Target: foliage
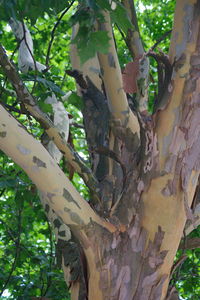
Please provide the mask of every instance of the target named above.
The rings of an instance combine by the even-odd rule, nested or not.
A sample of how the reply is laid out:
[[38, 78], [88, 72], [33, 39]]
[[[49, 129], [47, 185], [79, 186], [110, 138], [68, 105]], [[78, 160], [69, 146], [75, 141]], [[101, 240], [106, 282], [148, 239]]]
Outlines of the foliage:
[[[1, 41], [13, 61], [17, 64], [17, 43], [7, 23], [10, 17], [20, 20], [26, 20], [34, 41], [34, 54], [35, 60], [45, 64], [48, 58], [50, 68], [47, 73], [37, 74], [33, 71], [28, 74], [21, 76], [40, 103], [40, 107], [47, 113], [51, 113], [49, 106], [44, 103], [44, 99], [53, 92], [60, 98], [68, 91], [72, 92], [70, 97], [63, 102], [67, 110], [72, 116], [74, 121], [79, 127], [71, 126], [71, 133], [74, 146], [87, 163], [88, 155], [84, 132], [82, 128], [82, 115], [81, 111], [84, 105], [81, 98], [76, 94], [74, 81], [66, 74], [66, 70], [70, 68], [69, 47], [71, 32], [71, 26], [78, 21], [80, 25], [78, 35], [74, 41], [77, 45], [82, 64], [98, 52], [107, 53], [109, 38], [106, 31], [93, 31], [95, 20], [104, 18], [101, 12], [102, 9], [109, 9], [111, 13], [117, 48], [121, 67], [132, 60], [126, 47], [123, 35], [131, 25], [120, 2], [116, 0], [117, 10], [112, 11], [107, 1], [101, 0], [82, 0], [77, 10], [78, 1], [56, 0], [0, 0], [0, 29]], [[30, 299], [37, 296], [45, 296], [53, 299], [66, 300], [70, 298], [66, 288], [62, 273], [56, 266], [54, 239], [52, 235], [50, 226], [44, 214], [35, 188], [21, 169], [1, 152], [0, 157], [0, 209], [1, 213], [0, 222], [0, 270], [0, 289], [5, 291], [1, 295], [2, 299]], [[172, 18], [175, 1], [148, 0], [138, 1], [136, 3], [139, 25], [146, 52], [161, 38], [164, 33], [172, 29]], [[199, 299], [200, 273], [200, 250], [187, 250], [188, 258], [174, 276], [173, 280], [180, 292], [182, 299]], [[15, 95], [13, 98], [11, 85], [5, 80], [0, 68], [0, 91], [1, 101], [14, 111], [15, 116], [24, 123], [32, 134], [39, 139], [43, 132], [36, 121], [31, 118], [19, 113], [20, 108]], [[150, 98], [152, 102], [157, 87], [156, 66], [155, 61], [151, 60], [151, 72], [153, 79], [150, 90]], [[77, 174], [74, 174], [73, 183], [84, 196], [88, 200], [88, 192]], [[158, 44], [162, 51], [167, 52], [169, 48], [169, 35]], [[58, 21], [49, 58], [47, 56], [52, 33]], [[193, 235], [200, 236], [200, 229], [194, 231]], [[66, 173], [65, 162], [61, 161], [61, 166]], [[66, 13], [59, 19], [61, 15], [67, 7]], [[86, 6], [91, 8], [87, 11]]]
[[[176, 287], [177, 288], [182, 299], [188, 299], [197, 300], [199, 299], [200, 291], [200, 250], [198, 247], [197, 249], [189, 250], [178, 250], [176, 258], [176, 260], [180, 259], [182, 256], [187, 255], [187, 259], [177, 268], [173, 275], [172, 282], [173, 283], [175, 283]], [[199, 238], [200, 236], [200, 229], [198, 229], [191, 232], [191, 234], [185, 239], [195, 238]]]
[[0, 290], [4, 290], [3, 296], [1, 293], [1, 299], [30, 299], [34, 296], [49, 296], [55, 299], [68, 299], [66, 286], [61, 272], [56, 268], [55, 259], [55, 252], [54, 239], [52, 235], [51, 230], [43, 211], [35, 188], [25, 174], [17, 166], [1, 153], [0, 170], [0, 178], [1, 194], [0, 209], [1, 211], [0, 226], [1, 237], [0, 242], [0, 259], [1, 271]]

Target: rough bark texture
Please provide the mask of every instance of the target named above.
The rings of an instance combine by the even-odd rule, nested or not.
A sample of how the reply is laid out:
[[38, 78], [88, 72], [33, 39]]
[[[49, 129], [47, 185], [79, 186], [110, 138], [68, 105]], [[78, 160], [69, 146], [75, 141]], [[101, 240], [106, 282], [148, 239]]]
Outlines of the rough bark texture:
[[[78, 246], [75, 250], [80, 260], [82, 279], [78, 279], [72, 290], [72, 299], [123, 300], [157, 300], [172, 299], [175, 293], [173, 289], [167, 293], [173, 261], [180, 242], [187, 218], [192, 219], [191, 206], [194, 197], [200, 170], [200, 78], [199, 66], [200, 62], [200, 0], [177, 0], [174, 29], [172, 33], [169, 63], [173, 69], [170, 81], [164, 91], [154, 114], [150, 115], [146, 110], [146, 103], [140, 93], [141, 106], [138, 112], [133, 112], [129, 107], [127, 97], [123, 89], [122, 77], [117, 57], [109, 19], [109, 14], [105, 12], [105, 23], [96, 24], [97, 27], [108, 31], [110, 36], [109, 54], [100, 54], [82, 66], [79, 61], [74, 43], [71, 56], [73, 70], [68, 73], [76, 79], [78, 92], [84, 98], [84, 123], [91, 161], [91, 170], [84, 168], [74, 152], [63, 142], [50, 122], [38, 111], [34, 113], [35, 101], [27, 98], [28, 91], [21, 88], [16, 75], [13, 79], [11, 69], [2, 52], [1, 62], [21, 101], [24, 101], [29, 111], [45, 124], [47, 134], [55, 139], [57, 146], [74, 166], [76, 170], [85, 180], [91, 191], [91, 206], [82, 198], [39, 142], [35, 140], [1, 107], [0, 114], [0, 148], [23, 168], [40, 190], [47, 203], [46, 210], [53, 209], [64, 224], [68, 225]], [[134, 32], [129, 32], [128, 43], [135, 43], [132, 52], [141, 54], [145, 57], [138, 34], [136, 44]], [[69, 245], [61, 245], [64, 265], [68, 265]], [[123, 1], [129, 13], [130, 1]], [[137, 24], [133, 22], [137, 31]]]

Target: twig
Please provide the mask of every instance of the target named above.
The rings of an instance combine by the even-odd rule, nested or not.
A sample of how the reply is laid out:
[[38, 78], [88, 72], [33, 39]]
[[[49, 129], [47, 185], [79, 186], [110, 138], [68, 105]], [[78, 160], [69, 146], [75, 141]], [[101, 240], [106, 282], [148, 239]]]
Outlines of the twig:
[[187, 255], [182, 255], [178, 260], [172, 267], [171, 274], [170, 276], [172, 277], [172, 276], [179, 266], [180, 267], [183, 263], [188, 257]]
[[21, 110], [18, 109], [11, 105], [5, 104], [6, 103], [1, 103], [2, 105], [10, 111], [11, 111], [21, 114]]
[[166, 90], [171, 79], [172, 71], [173, 71], [173, 67], [170, 62], [168, 56], [164, 53], [160, 51], [161, 52], [157, 53], [153, 51], [151, 51], [151, 49], [144, 55], [152, 57], [156, 60], [157, 64], [158, 76], [158, 94], [154, 102], [154, 108], [153, 112], [155, 113], [156, 112], [158, 108], [162, 98]]
[[[0, 219], [0, 221], [6, 228], [6, 230], [8, 234], [12, 241], [16, 244], [16, 241], [17, 243], [15, 236], [14, 238], [14, 233], [15, 233], [8, 225], [3, 219]], [[27, 253], [30, 257], [32, 254], [26, 246], [24, 246], [21, 242], [19, 246], [19, 247], [24, 249]]]
[[126, 176], [126, 168], [125, 166], [118, 155], [113, 151], [108, 148], [107, 148], [103, 146], [99, 146], [98, 148], [94, 148], [91, 152], [96, 152], [96, 153], [104, 155], [109, 157], [117, 162], [121, 167], [123, 173], [124, 179]]
[[[31, 56], [31, 57], [33, 60], [34, 65], [35, 69], [35, 75], [34, 73], [35, 78], [36, 78], [38, 70], [37, 71], [37, 67], [35, 59], [31, 50], [28, 44], [26, 37], [26, 31], [25, 27], [24, 22], [22, 22], [23, 32], [24, 35], [23, 38], [20, 42], [22, 42], [23, 39], [24, 41], [26, 46]], [[36, 81], [35, 79], [34, 82], [33, 87], [31, 92], [32, 94], [35, 88], [36, 82]]]
[[48, 68], [49, 64], [50, 58], [50, 53], [52, 45], [54, 40], [55, 34], [55, 32], [60, 22], [63, 17], [68, 11], [72, 6], [75, 1], [76, 0], [73, 0], [69, 6], [64, 10], [58, 19], [51, 33], [51, 39], [49, 43], [46, 57], [46, 61], [45, 63]]
[[0, 197], [3, 195], [6, 190], [6, 188], [5, 188], [1, 190], [0, 193]]
[[159, 43], [163, 41], [170, 33], [171, 35], [172, 30], [168, 30], [170, 31], [165, 32], [158, 40], [150, 49], [150, 51], [152, 51], [157, 47]]
[[[51, 227], [48, 219], [47, 217], [47, 221], [49, 232], [50, 248], [49, 268], [49, 273], [52, 272], [53, 254], [53, 237]], [[42, 294], [42, 296], [45, 296], [47, 294], [48, 290], [50, 287], [52, 282], [51, 278], [52, 277], [47, 275], [47, 285], [45, 290]]]
[[74, 122], [70, 122], [70, 126], [76, 127], [77, 128], [84, 129], [84, 125]]
[[61, 85], [61, 90], [63, 88], [64, 82], [66, 78], [67, 74], [67, 70], [65, 70], [62, 80], [60, 87]]
[[187, 241], [180, 244], [179, 249], [186, 250], [191, 249], [200, 248], [200, 238], [196, 237], [194, 238], [187, 239]]
[[19, 210], [18, 221], [18, 236], [16, 242], [15, 241], [16, 246], [16, 250], [14, 260], [12, 264], [12, 266], [7, 279], [4, 284], [2, 288], [2, 290], [0, 294], [1, 297], [8, 284], [14, 271], [16, 267], [17, 260], [20, 252], [20, 247], [21, 231], [22, 227], [21, 220], [22, 209]]
[[[0, 96], [0, 98], [5, 90], [5, 86], [7, 81], [7, 77], [5, 77], [3, 84], [1, 87]], [[20, 45], [20, 43], [18, 43], [11, 56], [10, 59], [12, 62], [12, 59], [15, 53], [18, 49]]]

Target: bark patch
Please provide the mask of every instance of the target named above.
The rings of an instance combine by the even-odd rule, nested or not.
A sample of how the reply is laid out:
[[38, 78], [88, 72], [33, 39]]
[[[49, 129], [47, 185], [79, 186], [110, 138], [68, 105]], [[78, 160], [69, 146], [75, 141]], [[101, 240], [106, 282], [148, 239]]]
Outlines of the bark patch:
[[80, 210], [81, 208], [71, 195], [64, 187], [63, 192], [63, 197], [69, 202], [71, 202], [74, 203]]
[[46, 163], [45, 163], [41, 160], [35, 156], [33, 156], [33, 161], [37, 166], [39, 169], [41, 167], [46, 168]]
[[29, 155], [31, 152], [31, 150], [21, 145], [17, 145], [17, 148], [20, 152], [21, 153], [24, 155]]
[[6, 133], [7, 135], [6, 131], [2, 131], [1, 133], [0, 131], [0, 137], [2, 138], [6, 137]]
[[69, 208], [65, 207], [64, 206], [64, 211], [70, 214], [70, 216], [72, 221], [79, 225], [84, 225], [84, 224], [83, 220], [79, 217], [79, 215], [74, 212], [72, 212]]
[[112, 53], [108, 53], [108, 63], [110, 67], [116, 68], [115, 60], [113, 54]]

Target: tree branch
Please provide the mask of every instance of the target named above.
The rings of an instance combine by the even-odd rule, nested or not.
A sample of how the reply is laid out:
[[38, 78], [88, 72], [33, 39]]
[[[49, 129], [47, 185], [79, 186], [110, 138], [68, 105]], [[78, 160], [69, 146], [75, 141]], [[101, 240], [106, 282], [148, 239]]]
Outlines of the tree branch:
[[186, 237], [186, 240], [180, 243], [182, 244], [179, 245], [179, 249], [185, 250], [189, 250], [193, 249], [200, 248], [200, 238], [194, 237], [196, 238], [192, 238], [188, 239]]
[[128, 103], [126, 95], [123, 89], [122, 75], [116, 51], [112, 32], [112, 28], [110, 22], [110, 18], [108, 12], [105, 12], [104, 15], [105, 19], [105, 23], [98, 24], [99, 30], [106, 30], [110, 38], [110, 45], [108, 54], [104, 54], [100, 53], [98, 54], [100, 66], [102, 71], [102, 76], [111, 112], [115, 120], [120, 120], [122, 126], [130, 128], [133, 133], [137, 133], [139, 137], [140, 127], [139, 129], [139, 124], [137, 119], [130, 109]]
[[148, 111], [148, 92], [149, 70], [149, 59], [146, 57], [139, 30], [135, 8], [134, 1], [132, 0], [122, 0], [122, 2], [130, 19], [132, 23], [132, 28], [128, 29], [127, 35], [125, 40], [128, 48], [132, 56], [133, 60], [139, 58], [139, 73], [137, 76], [138, 96], [139, 110], [142, 114], [143, 111], [146, 114]]
[[157, 63], [158, 83], [158, 95], [155, 97], [154, 102], [154, 107], [153, 112], [155, 113], [158, 108], [159, 110], [159, 106], [162, 98], [166, 91], [171, 80], [172, 75], [173, 67], [170, 63], [169, 59], [167, 55], [161, 52], [159, 53], [154, 52], [150, 50], [146, 53], [146, 57], [147, 56], [153, 57], [156, 61]]
[[159, 44], [160, 43], [169, 35], [171, 34], [172, 30], [168, 30], [170, 31], [166, 31], [157, 41], [150, 49], [150, 51], [153, 51]]
[[[182, 133], [187, 131], [187, 136], [195, 134], [190, 131], [193, 126], [198, 127], [198, 120], [194, 118], [198, 109], [198, 104], [196, 98], [199, 92], [199, 76], [197, 72], [197, 61], [196, 59], [199, 55], [198, 41], [199, 15], [199, 7], [191, 0], [177, 0], [174, 19], [174, 25], [171, 37], [171, 42], [169, 54], [169, 60], [173, 68], [172, 78], [167, 87], [159, 105], [160, 113], [159, 111], [156, 131], [158, 136], [158, 149], [163, 149], [163, 146], [166, 145], [166, 137], [168, 137], [167, 146], [164, 151], [165, 152], [160, 151], [159, 160], [162, 170], [164, 167], [170, 152], [171, 159], [180, 156], [179, 151], [186, 153], [186, 149], [194, 149], [194, 144], [189, 146], [189, 142], [194, 143]], [[177, 146], [176, 147], [174, 142], [176, 138], [179, 139], [179, 145], [185, 145], [184, 150]], [[190, 113], [190, 120], [186, 121], [186, 115]], [[195, 121], [197, 125], [193, 125]], [[170, 164], [170, 159], [167, 163]], [[186, 17], [187, 13], [189, 17]], [[163, 155], [164, 152], [167, 155]]]
[[190, 221], [186, 222], [186, 226], [185, 227], [184, 232], [186, 236], [188, 235], [200, 225], [200, 180], [199, 178], [194, 198], [192, 203], [193, 221], [193, 222]]
[[130, 19], [133, 26], [132, 28], [128, 29], [128, 31], [127, 35], [125, 39], [127, 46], [131, 54], [133, 59], [136, 57], [141, 56], [144, 54], [144, 49], [141, 38], [137, 21], [137, 17], [135, 9], [134, 1], [132, 0], [122, 0], [122, 4], [123, 4]]
[[110, 230], [114, 230], [115, 227], [105, 222], [96, 214], [85, 200], [80, 195], [72, 184], [39, 141], [34, 139], [21, 125], [18, 121], [13, 118], [1, 105], [0, 107], [0, 149], [13, 159], [27, 174], [40, 191], [42, 196], [48, 204], [46, 204], [45, 210], [48, 211], [50, 206], [66, 225], [69, 225], [70, 229], [77, 235], [77, 231], [81, 234], [83, 234], [86, 225], [93, 224], [90, 222], [95, 222]]
[[[76, 45], [72, 42], [70, 54], [73, 71], [67, 71], [68, 74], [76, 79], [78, 93], [84, 98], [84, 108], [82, 112], [84, 119], [84, 126], [86, 134], [86, 137], [90, 153], [91, 164], [94, 172], [101, 185], [100, 195], [103, 200], [101, 203], [94, 203], [95, 209], [104, 213], [105, 216], [105, 210], [109, 211], [112, 203], [112, 197], [108, 200], [109, 197], [105, 197], [104, 189], [106, 189], [106, 193], [112, 195], [114, 186], [114, 176], [110, 175], [113, 173], [113, 166], [117, 164], [117, 168], [121, 167], [113, 160], [103, 154], [97, 153], [92, 150], [104, 146], [108, 147], [108, 149], [113, 150], [115, 137], [113, 132], [110, 120], [111, 117], [108, 105], [108, 101], [106, 96], [103, 82], [100, 76], [101, 72], [99, 62], [97, 55], [87, 61], [83, 64], [80, 63], [80, 59], [78, 55]], [[73, 28], [72, 40], [75, 38], [78, 30], [78, 23]]]
[[11, 63], [8, 58], [2, 46], [0, 44], [0, 64], [9, 80], [12, 84], [14, 88], [19, 99], [25, 104], [26, 108], [29, 112], [42, 126], [45, 130], [47, 134], [54, 142], [58, 148], [61, 152], [66, 158], [73, 167], [77, 173], [81, 176], [86, 184], [97, 197], [98, 192], [97, 191], [98, 187], [98, 183], [92, 172], [85, 164], [79, 156], [64, 140], [57, 129], [52, 122], [48, 117], [48, 116], [43, 113], [38, 106], [34, 98], [25, 86], [23, 82], [20, 78], [15, 68]]

